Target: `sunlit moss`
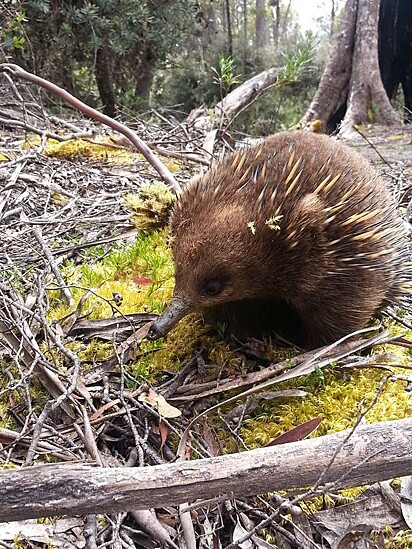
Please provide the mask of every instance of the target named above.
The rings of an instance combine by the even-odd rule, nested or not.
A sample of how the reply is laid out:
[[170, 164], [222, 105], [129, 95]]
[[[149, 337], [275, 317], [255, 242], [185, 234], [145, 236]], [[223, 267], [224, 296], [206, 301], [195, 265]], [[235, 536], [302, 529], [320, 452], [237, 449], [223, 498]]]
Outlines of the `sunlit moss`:
[[[276, 388], [293, 387], [298, 387], [310, 393], [308, 397], [301, 399], [295, 399], [277, 403], [263, 402], [255, 416], [245, 420], [242, 431], [246, 444], [252, 447], [266, 444], [281, 434], [298, 425], [314, 417], [322, 416], [323, 420], [316, 432], [316, 437], [343, 430], [352, 427], [362, 411], [372, 402], [380, 385], [381, 379], [389, 374], [381, 370], [364, 369], [348, 371], [344, 376], [338, 371], [329, 370], [323, 371], [321, 376], [315, 372], [308, 376], [292, 380], [286, 384], [281, 384]], [[412, 402], [409, 394], [405, 389], [405, 383], [398, 381], [393, 382], [388, 381], [383, 392], [379, 397], [377, 402], [364, 418], [370, 423], [397, 419], [410, 416], [412, 412]]]
[[142, 184], [138, 193], [126, 195], [123, 199], [125, 206], [132, 212], [131, 221], [139, 230], [146, 231], [152, 231], [166, 226], [168, 219], [168, 214], [171, 206], [175, 200], [175, 196], [169, 186], [161, 182], [156, 183], [150, 183]]
[[385, 545], [387, 549], [412, 549], [412, 530], [400, 530], [395, 535], [392, 528], [388, 526], [383, 531], [385, 538]]
[[304, 500], [301, 505], [303, 510], [314, 514], [322, 510], [334, 508], [338, 504], [339, 506], [352, 503], [355, 499], [367, 489], [367, 487], [356, 487], [338, 491], [338, 495], [339, 499], [333, 498], [327, 493], [322, 496], [315, 496]]
[[[173, 266], [170, 254], [165, 242], [165, 234], [154, 233], [153, 235], [139, 236], [134, 244], [123, 246], [117, 245], [103, 260], [79, 265], [68, 263], [64, 270], [65, 279], [70, 287], [74, 301], [74, 306], [70, 309], [60, 300], [58, 292], [54, 291], [50, 294], [52, 306], [49, 312], [49, 317], [59, 319], [73, 311], [82, 297], [90, 290], [89, 294], [83, 306], [82, 314], [90, 318], [104, 318], [119, 314], [126, 314], [140, 312], [160, 312], [170, 298], [173, 286]], [[114, 295], [121, 296], [121, 304], [115, 304]]]
[[[92, 138], [79, 138], [60, 141], [53, 139], [47, 139], [43, 154], [61, 159], [74, 161], [85, 158], [112, 163], [118, 165], [127, 164], [131, 164], [136, 161], [145, 158], [136, 149], [123, 147], [118, 145], [115, 138], [108, 136], [96, 136]], [[42, 141], [39, 135], [29, 135], [23, 148], [38, 147]], [[180, 163], [167, 161], [164, 163], [170, 171], [176, 171], [180, 170]]]

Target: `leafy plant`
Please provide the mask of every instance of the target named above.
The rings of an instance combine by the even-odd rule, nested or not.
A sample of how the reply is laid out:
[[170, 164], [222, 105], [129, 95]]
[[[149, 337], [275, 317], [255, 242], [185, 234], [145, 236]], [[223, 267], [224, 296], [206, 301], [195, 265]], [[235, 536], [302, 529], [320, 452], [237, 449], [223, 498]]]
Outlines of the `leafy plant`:
[[284, 54], [284, 62], [283, 69], [277, 81], [276, 86], [278, 89], [296, 82], [300, 80], [310, 72], [313, 68], [313, 60], [315, 49], [315, 43], [313, 33], [308, 33], [306, 37], [306, 41], [295, 50], [288, 54]]
[[219, 54], [218, 63], [218, 68], [212, 67], [210, 68], [214, 74], [213, 82], [219, 85], [222, 98], [229, 92], [234, 85], [240, 83], [240, 74], [236, 75], [234, 73], [236, 67], [233, 59], [229, 57], [225, 57], [223, 54]]
[[24, 30], [23, 23], [27, 22], [24, 12], [21, 9], [14, 12], [6, 12], [6, 16], [3, 21], [0, 28], [0, 43], [5, 49], [19, 50], [23, 49], [26, 41], [24, 34]]

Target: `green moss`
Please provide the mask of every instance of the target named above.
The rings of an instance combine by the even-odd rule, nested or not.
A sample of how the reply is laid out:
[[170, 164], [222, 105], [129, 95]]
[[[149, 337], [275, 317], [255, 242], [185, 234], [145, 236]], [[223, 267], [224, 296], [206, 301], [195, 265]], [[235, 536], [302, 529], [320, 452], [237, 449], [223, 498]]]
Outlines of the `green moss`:
[[400, 530], [394, 535], [392, 528], [388, 527], [383, 531], [385, 538], [385, 545], [387, 549], [412, 549], [412, 530]]
[[[161, 312], [170, 298], [173, 286], [173, 266], [170, 253], [165, 242], [165, 233], [155, 233], [151, 235], [145, 235], [139, 236], [133, 245], [116, 245], [110, 253], [100, 262], [86, 263], [79, 265], [68, 263], [65, 268], [63, 273], [67, 282], [71, 287], [74, 302], [74, 306], [70, 308], [60, 300], [58, 292], [52, 290], [49, 296], [52, 304], [49, 314], [50, 318], [60, 319], [74, 310], [81, 299], [89, 289], [93, 289], [84, 305], [82, 314], [86, 314], [90, 318], [104, 318], [112, 316], [113, 312], [125, 314], [149, 311]], [[122, 301], [121, 305], [115, 305], [113, 299], [113, 293], [122, 295]]]
[[[245, 420], [242, 432], [246, 444], [251, 447], [265, 445], [279, 435], [300, 424], [312, 418], [320, 416], [324, 418], [316, 433], [316, 437], [339, 431], [352, 427], [359, 415], [373, 400], [383, 377], [387, 377], [388, 373], [381, 370], [365, 369], [350, 371], [344, 375], [339, 372], [330, 370], [322, 370], [323, 376], [315, 372], [309, 376], [292, 380], [287, 383], [281, 384], [276, 388], [298, 387], [311, 393], [308, 397], [299, 400], [295, 399], [273, 404], [265, 401], [254, 416]], [[388, 382], [377, 402], [365, 416], [366, 421], [373, 422], [392, 420], [410, 416], [412, 412], [412, 403], [403, 382]]]
[[167, 223], [169, 210], [175, 199], [175, 195], [171, 191], [170, 187], [160, 181], [159, 183], [150, 183], [142, 184], [138, 194], [131, 194], [127, 195], [123, 198], [125, 206], [132, 212], [131, 222], [140, 230], [145, 231], [150, 231], [164, 227]]
[[[80, 159], [85, 158], [96, 160], [118, 165], [131, 164], [138, 160], [142, 160], [145, 158], [131, 144], [130, 148], [118, 144], [118, 138], [109, 136], [96, 136], [92, 138], [83, 138], [69, 139], [65, 141], [60, 141], [53, 139], [47, 139], [45, 148], [43, 152], [45, 155], [65, 160], [76, 161]], [[42, 141], [39, 135], [29, 135], [23, 148], [38, 147]], [[176, 172], [181, 170], [181, 164], [177, 162], [167, 160], [165, 163], [166, 167], [172, 172]]]

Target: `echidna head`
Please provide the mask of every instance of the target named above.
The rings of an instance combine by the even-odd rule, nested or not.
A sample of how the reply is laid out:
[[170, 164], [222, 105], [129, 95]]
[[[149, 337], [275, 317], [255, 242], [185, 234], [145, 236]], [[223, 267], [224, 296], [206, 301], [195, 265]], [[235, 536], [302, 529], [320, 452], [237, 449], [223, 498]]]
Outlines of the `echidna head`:
[[[148, 336], [151, 340], [164, 335], [182, 318], [193, 311], [205, 309], [230, 302], [264, 296], [269, 287], [266, 269], [262, 270], [262, 260], [265, 256], [265, 239], [254, 234], [248, 222], [247, 213], [237, 208], [225, 207], [212, 217], [197, 217], [193, 225], [186, 217], [184, 222], [173, 225], [173, 253], [175, 265], [175, 289], [172, 301], [161, 316], [154, 322]], [[271, 238], [270, 230], [265, 227], [259, 228]]]

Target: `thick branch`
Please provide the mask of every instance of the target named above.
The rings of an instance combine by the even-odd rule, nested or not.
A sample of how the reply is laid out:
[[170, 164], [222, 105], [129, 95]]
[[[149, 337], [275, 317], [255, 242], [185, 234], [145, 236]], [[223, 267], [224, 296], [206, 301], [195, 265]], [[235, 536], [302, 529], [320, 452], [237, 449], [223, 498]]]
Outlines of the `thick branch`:
[[177, 194], [181, 189], [179, 184], [167, 168], [156, 156], [146, 144], [140, 139], [136, 133], [126, 126], [118, 121], [107, 116], [92, 108], [76, 98], [68, 92], [47, 80], [26, 71], [19, 66], [14, 64], [0, 64], [0, 72], [5, 72], [17, 78], [20, 78], [33, 83], [42, 87], [51, 93], [60, 97], [90, 118], [94, 119], [122, 134], [128, 138], [169, 185], [174, 189]]
[[232, 121], [235, 116], [243, 109], [262, 95], [268, 92], [273, 85], [277, 82], [279, 74], [279, 69], [273, 68], [256, 75], [236, 88], [214, 107], [212, 117], [208, 114], [204, 114], [204, 110], [200, 111], [197, 109], [190, 114], [188, 118], [188, 122], [195, 122], [196, 127], [205, 128], [209, 130], [225, 126]]
[[0, 472], [0, 491], [2, 498], [0, 509], [0, 521], [7, 521], [57, 515], [108, 513], [140, 509], [156, 508], [219, 496], [240, 497], [274, 491], [313, 486], [324, 471], [322, 482], [334, 484], [334, 489], [361, 485], [412, 474], [412, 418], [401, 420], [361, 426], [348, 438], [349, 431], [303, 441], [202, 460], [188, 461], [142, 468], [101, 468], [84, 465], [55, 464]]

